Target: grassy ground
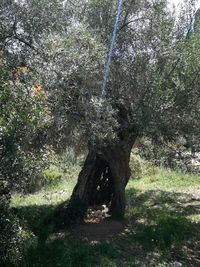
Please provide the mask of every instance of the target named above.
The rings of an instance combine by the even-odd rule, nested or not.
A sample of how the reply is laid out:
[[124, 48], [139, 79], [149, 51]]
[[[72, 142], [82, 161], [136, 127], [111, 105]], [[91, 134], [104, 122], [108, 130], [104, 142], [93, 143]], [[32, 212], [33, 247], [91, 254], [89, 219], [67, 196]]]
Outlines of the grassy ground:
[[183, 266], [187, 267], [192, 266], [200, 266], [200, 176], [187, 175], [177, 172], [172, 172], [162, 169], [155, 169], [153, 173], [145, 174], [142, 178], [130, 181], [126, 189], [127, 203], [126, 219], [127, 227], [127, 232], [101, 242], [95, 242], [91, 243], [74, 239], [71, 235], [69, 230], [63, 230], [55, 229], [50, 219], [53, 212], [58, 206], [70, 196], [75, 181], [71, 180], [67, 182], [63, 182], [52, 189], [46, 189], [31, 195], [22, 196], [18, 195], [14, 195], [12, 199], [12, 205], [21, 219], [25, 226], [29, 228], [33, 232], [37, 239], [37, 244], [30, 249], [22, 265], [25, 266], [64, 267], [91, 267], [100, 266], [105, 267], [124, 266], [128, 267], [151, 266], [159, 267], [163, 266]]

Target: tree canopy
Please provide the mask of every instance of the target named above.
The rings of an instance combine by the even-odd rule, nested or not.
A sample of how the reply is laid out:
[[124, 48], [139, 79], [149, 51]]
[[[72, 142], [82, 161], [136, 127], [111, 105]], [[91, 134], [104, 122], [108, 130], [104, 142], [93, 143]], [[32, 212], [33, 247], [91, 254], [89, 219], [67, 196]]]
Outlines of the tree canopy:
[[[56, 129], [56, 134], [60, 133], [62, 138], [70, 134], [71, 130], [78, 136], [84, 136], [87, 141], [88, 136], [103, 139], [113, 139], [118, 128], [127, 127], [136, 131], [141, 135], [162, 135], [171, 138], [180, 134], [189, 134], [193, 132], [198, 133], [199, 121], [196, 117], [199, 99], [199, 85], [198, 81], [199, 61], [199, 54], [198, 11], [196, 15], [194, 30], [190, 29], [191, 25], [186, 16], [181, 18], [178, 22], [167, 8], [166, 1], [141, 1], [133, 2], [127, 0], [124, 4], [115, 49], [112, 60], [111, 73], [107, 88], [107, 96], [102, 113], [102, 119], [97, 122], [95, 113], [98, 105], [103, 75], [103, 67], [112, 32], [115, 16], [117, 1], [72, 1], [55, 1], [3, 1], [1, 9], [1, 45], [5, 56], [9, 58], [8, 63], [12, 71], [18, 67], [27, 66], [31, 69], [29, 74], [34, 82], [40, 83], [48, 94], [49, 107], [53, 118], [52, 129]], [[120, 113], [124, 114], [120, 119]]]

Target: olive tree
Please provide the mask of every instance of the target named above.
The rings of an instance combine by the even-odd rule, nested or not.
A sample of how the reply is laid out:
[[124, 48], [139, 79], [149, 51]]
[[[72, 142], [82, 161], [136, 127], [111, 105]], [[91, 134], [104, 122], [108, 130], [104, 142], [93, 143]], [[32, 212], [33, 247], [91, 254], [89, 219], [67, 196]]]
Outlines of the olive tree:
[[102, 100], [101, 95], [104, 62], [106, 57], [115, 19], [117, 1], [100, 1], [95, 0], [85, 1], [64, 1], [54, 0], [50, 1], [26, 0], [22, 1], [11, 1], [3, 6], [7, 11], [2, 13], [3, 18], [0, 35], [2, 48], [12, 64], [26, 64], [31, 70], [31, 76], [41, 84], [48, 95], [47, 102], [52, 117], [51, 124], [45, 133], [45, 142], [52, 142], [58, 150], [72, 144], [80, 146], [85, 143], [88, 147], [88, 154], [72, 194], [71, 203], [78, 200], [85, 205], [105, 204], [109, 205], [111, 214], [117, 217], [123, 216], [125, 209], [125, 188], [130, 176], [129, 160], [132, 147], [136, 140], [142, 136], [171, 140], [175, 139], [180, 135], [197, 136], [199, 132], [199, 90], [198, 75], [200, 64], [199, 34], [196, 19], [195, 28], [191, 9], [177, 20], [168, 8], [165, 1], [161, 0], [157, 1], [129, 0], [124, 3], [114, 51], [106, 91], [106, 98]]

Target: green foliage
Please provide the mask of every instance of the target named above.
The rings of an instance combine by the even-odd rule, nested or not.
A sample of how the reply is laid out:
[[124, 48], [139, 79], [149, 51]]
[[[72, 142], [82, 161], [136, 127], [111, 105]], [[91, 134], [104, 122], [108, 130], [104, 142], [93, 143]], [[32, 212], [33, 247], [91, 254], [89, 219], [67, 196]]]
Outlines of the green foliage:
[[64, 177], [64, 173], [60, 172], [58, 168], [55, 167], [57, 166], [50, 166], [49, 169], [45, 170], [44, 173], [44, 180], [43, 182], [45, 186], [49, 186], [47, 185], [53, 186], [57, 185]]
[[38, 133], [46, 124], [44, 116], [44, 112], [45, 105], [42, 98], [38, 98], [34, 93], [34, 84], [27, 80], [26, 86], [21, 79], [27, 75], [27, 68], [16, 69], [15, 83], [11, 78], [11, 72], [7, 66], [5, 58], [0, 53], [0, 63], [1, 67], [0, 74], [0, 100], [1, 104], [0, 111], [0, 209], [1, 217], [0, 215], [1, 236], [0, 240], [1, 254], [0, 256], [5, 266], [19, 266], [23, 260], [24, 256], [29, 248], [35, 245], [35, 237], [26, 227], [22, 227], [18, 217], [14, 214], [9, 205], [10, 199], [10, 190], [17, 190], [21, 192], [34, 191], [36, 187], [36, 181], [41, 173], [41, 169], [44, 165], [44, 151], [41, 150], [42, 146], [34, 144], [38, 153], [33, 153], [33, 140]]
[[[42, 143], [37, 134], [47, 125], [48, 121], [44, 114], [45, 104], [42, 98], [38, 98], [34, 93], [34, 84], [32, 83], [25, 84], [20, 81], [16, 81], [16, 86], [11, 79], [11, 74], [7, 67], [4, 64], [0, 74], [1, 87], [0, 94], [1, 107], [0, 110], [0, 140], [1, 172], [1, 179], [6, 180], [11, 188], [15, 188], [19, 190], [31, 190], [34, 183], [33, 181], [40, 174], [42, 163], [44, 163], [43, 158], [44, 152], [42, 149]], [[37, 137], [39, 144], [36, 144], [35, 139]], [[28, 75], [28, 73], [23, 73], [24, 75]], [[2, 56], [0, 60], [4, 60]], [[37, 153], [34, 153], [36, 149]]]
[[[166, 1], [161, 0], [154, 2], [148, 0], [146, 4], [141, 0], [134, 3], [130, 0], [124, 3], [115, 50], [113, 54], [111, 72], [108, 83], [107, 97], [103, 104], [100, 100], [103, 67], [114, 24], [117, 1], [76, 1], [64, 3], [64, 8], [59, 0], [46, 1], [42, 4], [45, 14], [41, 13], [41, 2], [32, 0], [23, 5], [19, 2], [2, 4], [2, 13], [7, 7], [8, 12], [4, 12], [2, 26], [1, 42], [8, 59], [8, 63], [14, 66], [18, 66], [25, 61], [33, 71], [31, 75], [34, 80], [40, 81], [48, 92], [47, 104], [52, 114], [51, 125], [48, 129], [51, 141], [57, 149], [61, 149], [68, 144], [76, 146], [87, 141], [107, 144], [107, 142], [117, 141], [118, 132], [122, 130], [156, 138], [162, 136], [169, 140], [176, 139], [179, 134], [184, 134], [188, 136], [192, 132], [196, 138], [199, 132], [199, 116], [195, 116], [199, 107], [199, 90], [198, 76], [200, 51], [199, 46], [199, 33], [195, 30], [186, 36], [186, 31], [193, 28], [188, 18], [193, 16], [193, 10], [185, 5], [186, 13], [177, 20], [168, 9]], [[97, 121], [97, 107], [102, 104], [101, 119]], [[33, 20], [31, 13], [38, 14]], [[18, 45], [18, 54], [13, 48]], [[12, 19], [8, 14], [15, 14]], [[14, 31], [11, 25], [15, 26]]]
[[60, 183], [64, 181], [69, 182], [70, 180], [74, 180], [78, 175], [81, 169], [82, 159], [82, 155], [76, 156], [73, 149], [69, 147], [66, 151], [58, 155], [52, 152], [50, 156], [49, 157], [49, 161], [51, 162], [50, 166], [43, 171], [43, 176], [39, 178], [41, 182], [41, 186], [50, 187], [59, 185]]
[[132, 153], [130, 159], [130, 167], [132, 171], [132, 176], [130, 176], [134, 179], [143, 178], [141, 177], [155, 175], [156, 171], [157, 173], [157, 168], [154, 164], [149, 161], [147, 161], [141, 158], [139, 154], [136, 154]]
[[21, 223], [19, 219], [12, 210], [9, 206], [9, 200], [5, 194], [1, 194], [0, 197], [0, 234], [1, 232], [0, 239], [0, 248], [1, 246], [0, 255], [0, 261], [3, 266], [19, 266], [22, 264], [23, 260], [29, 249], [34, 249], [37, 243], [37, 239], [35, 235], [26, 227], [22, 227]]

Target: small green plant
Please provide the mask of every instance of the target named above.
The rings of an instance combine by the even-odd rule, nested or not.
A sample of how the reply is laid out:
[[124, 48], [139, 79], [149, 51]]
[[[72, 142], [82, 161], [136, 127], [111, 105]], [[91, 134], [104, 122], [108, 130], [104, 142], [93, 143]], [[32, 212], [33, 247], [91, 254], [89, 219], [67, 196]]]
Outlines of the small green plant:
[[44, 171], [44, 180], [43, 182], [45, 186], [54, 186], [58, 184], [59, 184], [60, 181], [61, 183], [62, 178], [63, 180], [65, 176], [63, 172], [60, 171], [57, 167], [58, 166], [51, 165], [48, 169]]

